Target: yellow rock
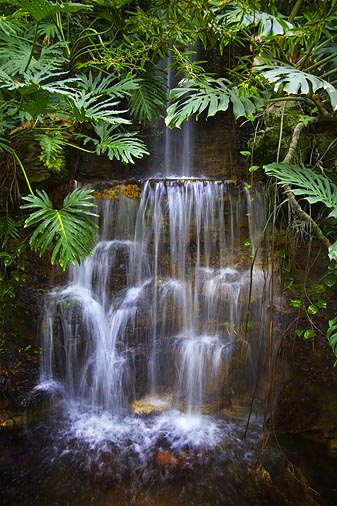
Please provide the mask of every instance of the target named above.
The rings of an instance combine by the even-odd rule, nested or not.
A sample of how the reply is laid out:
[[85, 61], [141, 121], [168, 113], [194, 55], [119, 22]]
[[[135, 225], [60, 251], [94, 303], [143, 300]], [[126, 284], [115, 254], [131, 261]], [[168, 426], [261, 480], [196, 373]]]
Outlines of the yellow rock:
[[167, 410], [171, 408], [171, 401], [169, 397], [145, 397], [147, 398], [140, 399], [133, 402], [130, 406], [132, 410], [133, 410], [135, 414], [150, 414]]
[[141, 188], [136, 184], [127, 184], [125, 185], [117, 185], [113, 187], [103, 189], [102, 191], [96, 191], [94, 194], [96, 199], [119, 199], [121, 195], [133, 199], [141, 199]]

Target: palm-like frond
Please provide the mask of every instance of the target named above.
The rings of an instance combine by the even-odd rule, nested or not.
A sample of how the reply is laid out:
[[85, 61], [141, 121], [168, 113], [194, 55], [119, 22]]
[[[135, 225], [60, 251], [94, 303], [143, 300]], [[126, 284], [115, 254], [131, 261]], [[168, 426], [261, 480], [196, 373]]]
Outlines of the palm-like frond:
[[148, 77], [142, 77], [139, 81], [139, 86], [131, 96], [129, 100], [130, 112], [139, 122], [144, 122], [148, 120], [151, 120], [156, 116], [163, 112], [166, 102], [166, 92], [165, 85], [162, 79], [152, 75]]
[[81, 138], [85, 144], [92, 142], [95, 147], [96, 155], [107, 154], [110, 159], [116, 159], [121, 161], [124, 163], [135, 163], [135, 158], [141, 158], [149, 153], [144, 143], [136, 137], [137, 132], [121, 133], [115, 133], [115, 127], [104, 122], [100, 122], [93, 126], [98, 139], [89, 137], [89, 136], [78, 135], [77, 138]]
[[65, 269], [69, 263], [73, 264], [86, 258], [86, 256], [91, 254], [94, 243], [93, 236], [97, 227], [97, 225], [92, 218], [97, 216], [92, 210], [94, 204], [92, 200], [93, 194], [92, 190], [85, 188], [77, 188], [65, 197], [62, 209], [54, 209], [53, 205], [46, 192], [37, 190], [37, 195], [29, 195], [22, 198], [28, 203], [21, 206], [22, 209], [28, 209], [32, 211], [25, 223], [26, 227], [32, 226], [36, 227], [34, 232], [30, 239], [30, 246], [35, 251], [39, 251], [41, 257], [47, 250], [52, 249], [51, 264], [58, 262], [62, 269]]
[[329, 82], [317, 76], [300, 70], [292, 66], [285, 64], [275, 66], [273, 65], [257, 65], [256, 68], [259, 74], [273, 84], [274, 89], [276, 92], [280, 89], [289, 94], [298, 95], [298, 94], [307, 95], [322, 90], [326, 93], [334, 110], [337, 110], [337, 89]]
[[167, 110], [166, 125], [170, 127], [175, 126], [179, 128], [184, 121], [188, 120], [191, 116], [196, 115], [196, 119], [203, 112], [207, 110], [207, 117], [213, 116], [220, 111], [226, 111], [231, 103], [233, 108], [233, 113], [236, 119], [243, 116], [252, 119], [252, 114], [264, 103], [261, 97], [251, 95], [249, 96], [238, 88], [230, 86], [232, 84], [226, 79], [222, 78], [216, 79], [208, 77], [204, 77], [196, 81], [190, 80], [182, 80], [177, 88], [173, 89], [170, 94], [172, 100], [175, 101]]
[[2, 248], [6, 248], [5, 247], [9, 239], [19, 239], [18, 225], [16, 221], [9, 216], [5, 215], [0, 217], [0, 239], [1, 239], [0, 243]]
[[290, 165], [283, 163], [272, 163], [264, 166], [264, 171], [270, 176], [275, 176], [278, 180], [278, 184], [283, 186], [288, 185], [292, 185], [292, 190], [293, 194], [301, 196], [312, 204], [319, 202], [323, 203], [332, 210], [328, 216], [337, 218], [337, 186], [326, 177], [316, 173], [313, 170], [295, 165]]
[[61, 133], [57, 130], [53, 130], [49, 135], [45, 134], [36, 134], [35, 137], [38, 141], [41, 148], [40, 159], [45, 165], [49, 169], [60, 171], [64, 166], [65, 162], [65, 158], [64, 147], [65, 143]]

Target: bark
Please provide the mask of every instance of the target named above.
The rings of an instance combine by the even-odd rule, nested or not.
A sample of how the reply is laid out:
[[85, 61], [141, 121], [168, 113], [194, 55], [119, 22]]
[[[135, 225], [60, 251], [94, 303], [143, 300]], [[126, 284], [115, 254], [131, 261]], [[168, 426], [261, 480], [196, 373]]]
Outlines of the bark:
[[[290, 204], [300, 219], [310, 224], [312, 230], [316, 236], [322, 243], [326, 248], [330, 248], [331, 244], [318, 225], [312, 217], [304, 211], [296, 199], [289, 185], [285, 185], [284, 187], [286, 195]], [[305, 126], [303, 122], [299, 122], [294, 129], [293, 135], [291, 141], [287, 154], [282, 162], [290, 165], [295, 154], [298, 142], [302, 131]], [[317, 121], [316, 117], [312, 119], [311, 123]]]

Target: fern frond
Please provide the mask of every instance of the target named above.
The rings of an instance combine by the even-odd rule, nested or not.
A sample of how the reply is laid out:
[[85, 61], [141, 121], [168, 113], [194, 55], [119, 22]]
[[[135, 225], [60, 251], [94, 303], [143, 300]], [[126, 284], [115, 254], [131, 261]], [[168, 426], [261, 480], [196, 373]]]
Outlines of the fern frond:
[[61, 133], [57, 130], [50, 133], [49, 135], [45, 134], [36, 134], [35, 137], [38, 141], [41, 147], [40, 160], [45, 164], [48, 169], [59, 171], [64, 167], [65, 163], [65, 158], [64, 147], [65, 143]]
[[16, 221], [9, 216], [5, 215], [6, 216], [0, 216], [0, 231], [1, 247], [4, 249], [9, 239], [19, 239], [18, 225]]
[[156, 76], [151, 76], [147, 77], [142, 77], [139, 81], [139, 86], [131, 96], [129, 102], [131, 116], [132, 115], [140, 122], [150, 121], [156, 116], [163, 112], [166, 102], [166, 93], [165, 84], [162, 79], [160, 79]]

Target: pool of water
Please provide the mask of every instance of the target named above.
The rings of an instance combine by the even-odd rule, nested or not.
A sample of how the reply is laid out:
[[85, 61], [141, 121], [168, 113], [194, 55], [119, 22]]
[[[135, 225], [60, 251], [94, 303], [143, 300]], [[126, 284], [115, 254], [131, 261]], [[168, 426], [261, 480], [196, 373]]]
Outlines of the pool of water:
[[262, 436], [261, 421], [257, 416], [251, 422], [245, 438], [246, 423], [244, 418], [224, 416], [220, 419], [199, 415], [185, 415], [176, 411], [151, 415], [129, 415], [117, 417], [72, 404], [62, 403], [41, 423], [9, 432], [0, 432], [0, 504], [4, 506], [129, 506], [209, 506], [226, 505], [245, 506], [322, 505], [331, 506], [336, 503], [336, 495], [331, 484], [323, 483], [319, 493], [313, 492], [296, 473], [290, 472], [288, 457], [293, 457], [299, 466], [298, 454], [305, 454], [302, 447], [296, 455], [294, 443], [287, 441], [287, 457], [272, 444], [261, 454]]

